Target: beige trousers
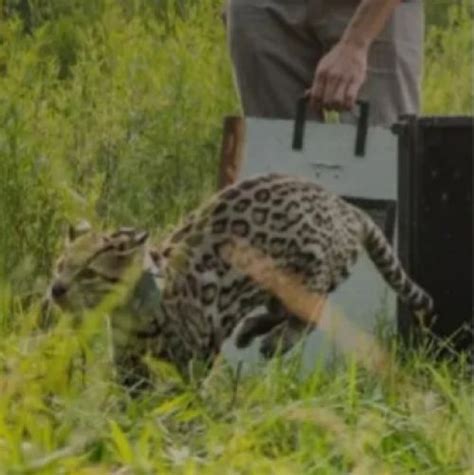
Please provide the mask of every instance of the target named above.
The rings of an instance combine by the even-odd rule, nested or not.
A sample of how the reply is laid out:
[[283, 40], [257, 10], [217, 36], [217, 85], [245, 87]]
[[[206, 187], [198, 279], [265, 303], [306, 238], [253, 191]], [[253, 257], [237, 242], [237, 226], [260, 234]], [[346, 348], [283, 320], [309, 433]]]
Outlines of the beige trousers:
[[[227, 14], [228, 42], [244, 114], [248, 116], [287, 119], [294, 117], [296, 101], [311, 84], [318, 60], [340, 39], [360, 0], [229, 0]], [[370, 102], [370, 120], [371, 124], [390, 125], [401, 115], [417, 113], [419, 108], [419, 96], [423, 51], [424, 19], [422, 0], [407, 0], [398, 6], [382, 32], [372, 45], [369, 53], [367, 77], [358, 97]], [[353, 122], [354, 113], [345, 113], [340, 115], [343, 122]]]

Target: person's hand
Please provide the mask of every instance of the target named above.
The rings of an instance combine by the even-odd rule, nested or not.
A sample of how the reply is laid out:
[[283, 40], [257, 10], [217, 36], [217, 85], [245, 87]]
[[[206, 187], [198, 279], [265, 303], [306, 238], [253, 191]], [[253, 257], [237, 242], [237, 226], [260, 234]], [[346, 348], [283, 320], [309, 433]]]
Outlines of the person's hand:
[[311, 106], [319, 112], [323, 109], [341, 111], [346, 110], [350, 110], [354, 107], [357, 96], [366, 76], [367, 68], [367, 64], [368, 48], [355, 45], [348, 42], [339, 42], [320, 61], [316, 69], [312, 86], [306, 93], [309, 97]]

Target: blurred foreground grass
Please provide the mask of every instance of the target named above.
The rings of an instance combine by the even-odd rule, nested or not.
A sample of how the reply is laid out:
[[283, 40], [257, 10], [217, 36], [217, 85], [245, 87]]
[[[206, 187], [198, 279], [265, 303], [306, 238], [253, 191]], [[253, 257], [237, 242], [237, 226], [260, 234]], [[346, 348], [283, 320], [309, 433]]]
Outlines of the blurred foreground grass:
[[[385, 373], [375, 372], [354, 354], [348, 353], [346, 360], [331, 368], [316, 366], [314, 371], [301, 373], [299, 353], [286, 360], [275, 359], [264, 368], [256, 368], [238, 380], [225, 365], [218, 367], [204, 392], [199, 382], [184, 383], [171, 367], [155, 361], [151, 363], [156, 379], [156, 389], [133, 401], [113, 381], [101, 315], [93, 315], [81, 329], [73, 329], [65, 320], [47, 336], [33, 336], [31, 331], [35, 314], [22, 314], [14, 330], [4, 333], [0, 340], [0, 473], [149, 474], [343, 474], [472, 474], [472, 439], [473, 435], [472, 384], [466, 364], [432, 363], [421, 351], [405, 355], [401, 364], [395, 347], [387, 351]], [[84, 366], [77, 364], [82, 353]]]

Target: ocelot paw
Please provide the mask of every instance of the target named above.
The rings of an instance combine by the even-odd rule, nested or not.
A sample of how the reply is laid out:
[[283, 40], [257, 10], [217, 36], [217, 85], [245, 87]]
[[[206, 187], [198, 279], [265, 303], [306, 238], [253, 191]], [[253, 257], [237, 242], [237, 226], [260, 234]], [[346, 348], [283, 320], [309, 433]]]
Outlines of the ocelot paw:
[[306, 323], [300, 321], [294, 318], [288, 318], [274, 328], [266, 335], [262, 339], [259, 350], [262, 356], [267, 359], [274, 357], [277, 354], [284, 354], [290, 351], [301, 339], [308, 327]]
[[277, 326], [282, 322], [282, 317], [267, 313], [265, 313], [254, 316], [247, 317], [240, 326], [237, 331], [235, 339], [235, 344], [237, 348], [242, 349], [248, 347], [253, 341], [257, 337], [267, 333]]

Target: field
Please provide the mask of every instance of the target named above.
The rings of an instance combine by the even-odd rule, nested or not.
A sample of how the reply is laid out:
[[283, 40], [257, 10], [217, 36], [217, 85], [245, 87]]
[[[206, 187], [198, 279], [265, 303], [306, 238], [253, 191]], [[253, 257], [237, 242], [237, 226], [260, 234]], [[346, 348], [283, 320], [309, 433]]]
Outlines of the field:
[[[102, 228], [126, 224], [151, 229], [156, 240], [215, 189], [223, 116], [239, 112], [217, 0], [182, 1], [108, 0], [2, 0], [0, 6], [0, 475], [7, 474], [291, 474], [470, 474], [474, 470], [473, 449], [474, 423], [472, 382], [465, 360], [433, 362], [423, 349], [402, 353], [395, 341], [382, 342], [386, 364], [378, 369], [349, 353], [345, 362], [330, 369], [317, 368], [304, 378], [300, 376], [298, 354], [287, 360], [276, 359], [255, 373], [238, 378], [225, 368], [218, 371], [205, 392], [196, 380], [185, 384], [170, 367], [151, 361], [159, 383], [155, 390], [134, 401], [114, 382], [103, 321], [95, 314], [78, 330], [64, 320], [46, 335], [35, 329], [41, 297], [45, 292], [54, 260], [63, 244], [67, 223], [84, 218]], [[472, 114], [472, 12], [469, 1], [428, 1], [423, 107], [426, 114]]]

